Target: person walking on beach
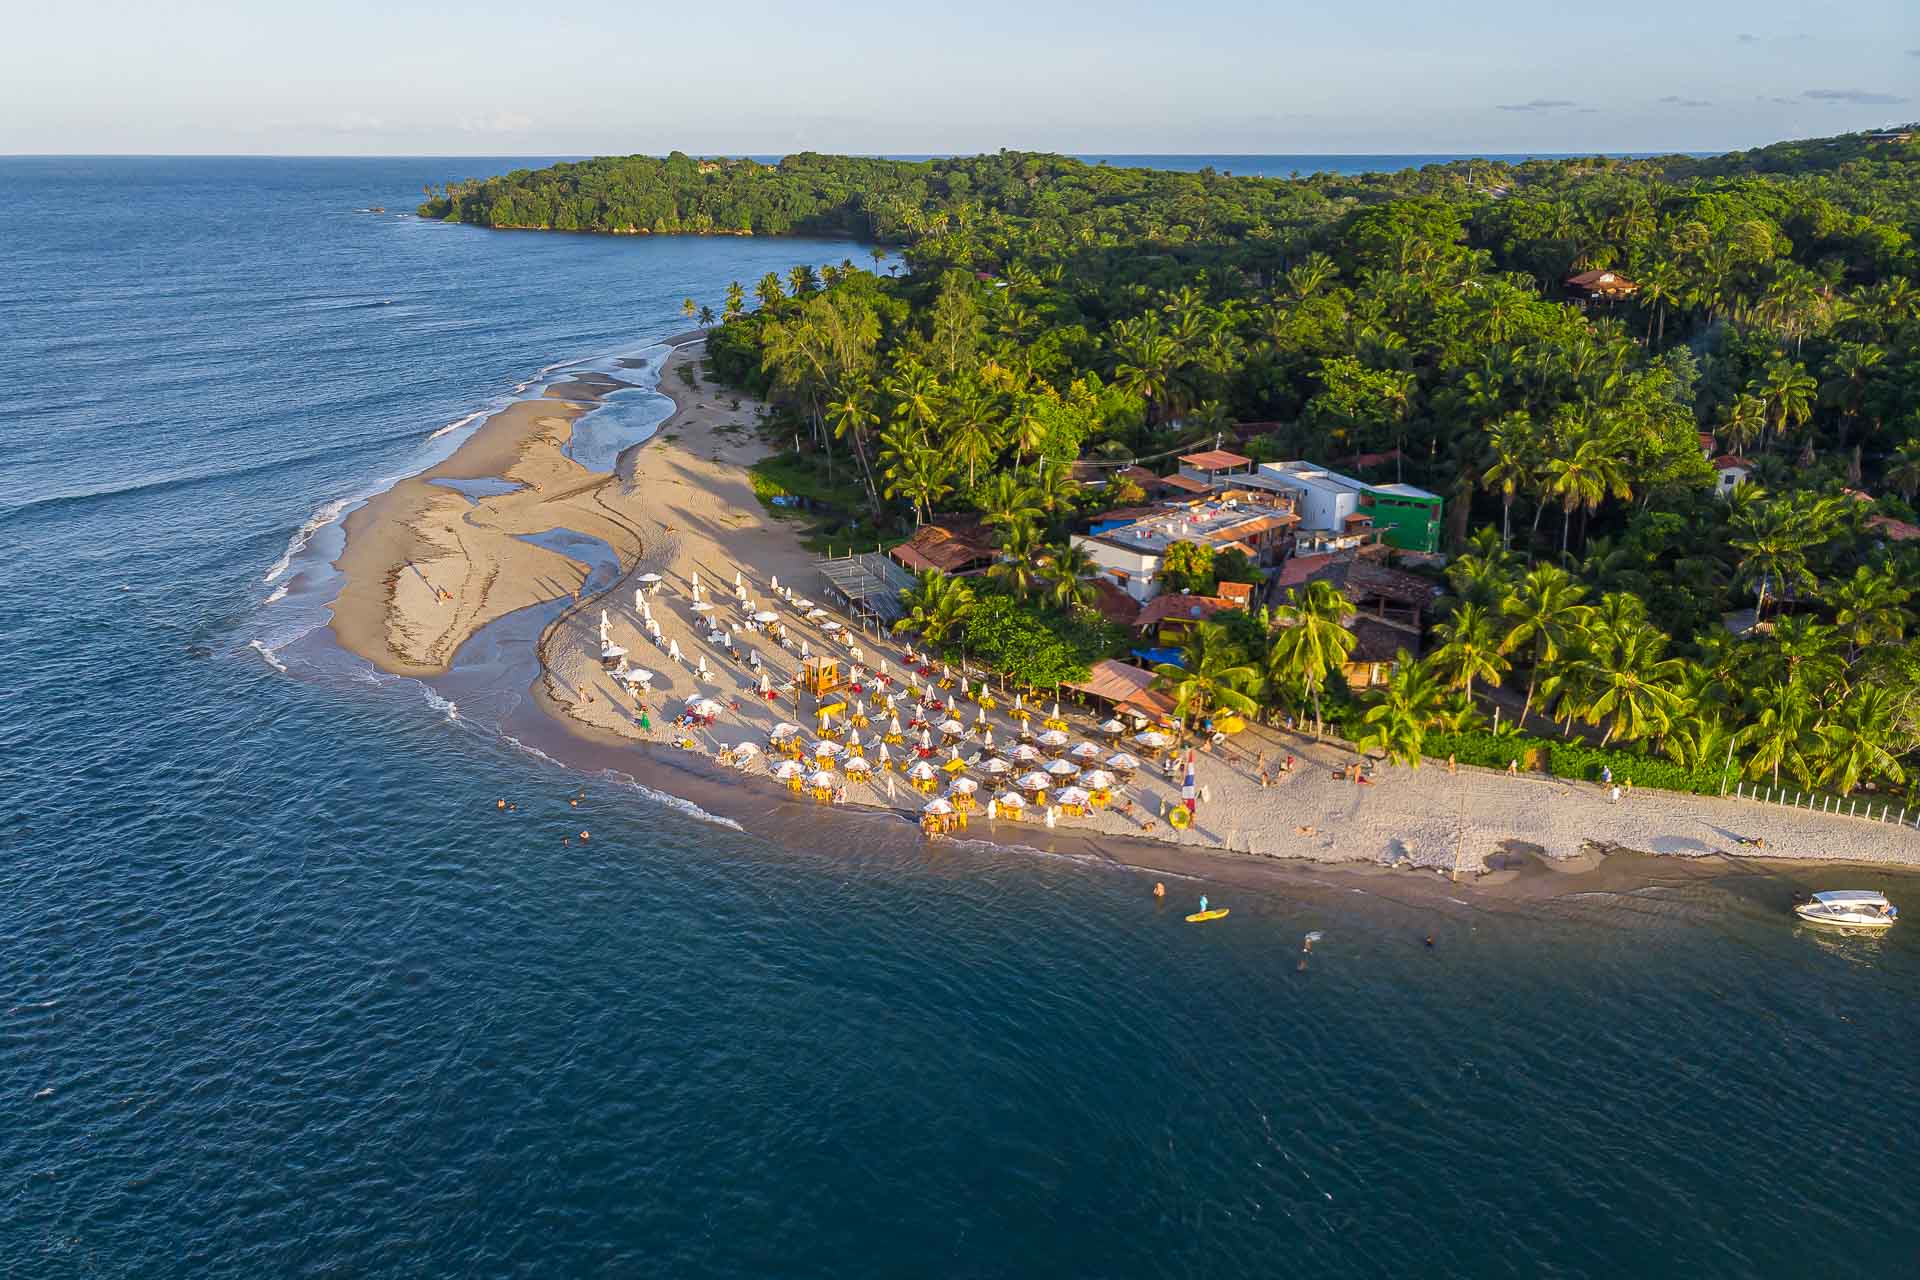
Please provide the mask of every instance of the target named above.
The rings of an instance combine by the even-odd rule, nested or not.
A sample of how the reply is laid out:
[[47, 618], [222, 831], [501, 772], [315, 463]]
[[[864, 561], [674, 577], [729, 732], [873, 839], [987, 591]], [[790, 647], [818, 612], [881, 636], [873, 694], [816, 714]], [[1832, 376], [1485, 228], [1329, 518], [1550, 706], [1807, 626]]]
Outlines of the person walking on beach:
[[1622, 790], [1620, 786], [1616, 784], [1610, 788], [1610, 802], [1616, 804], [1620, 801]]
[[1517, 777], [1518, 773], [1518, 763], [1517, 758], [1511, 758], [1506, 771], [1509, 777]]

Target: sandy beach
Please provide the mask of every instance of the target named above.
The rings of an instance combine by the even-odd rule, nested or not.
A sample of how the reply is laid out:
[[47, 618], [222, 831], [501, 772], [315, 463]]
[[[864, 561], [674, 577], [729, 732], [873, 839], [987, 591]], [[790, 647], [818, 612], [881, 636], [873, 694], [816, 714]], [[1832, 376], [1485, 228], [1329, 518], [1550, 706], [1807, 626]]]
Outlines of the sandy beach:
[[[754, 497], [745, 468], [766, 451], [752, 430], [759, 404], [703, 381], [688, 388], [676, 370], [701, 351], [694, 338], [678, 345], [661, 372], [660, 390], [675, 400], [675, 414], [647, 441], [623, 451], [613, 472], [591, 473], [564, 453], [574, 422], [620, 382], [600, 375], [583, 376], [496, 414], [448, 460], [371, 501], [350, 519], [334, 631], [343, 646], [390, 672], [426, 676], [445, 671], [461, 644], [487, 623], [528, 605], [565, 598], [571, 603], [541, 634], [538, 704], [580, 738], [623, 750], [695, 752], [712, 759], [755, 747], [738, 781], [789, 796], [771, 777], [764, 748], [776, 724], [799, 724], [812, 768], [816, 700], [795, 688], [802, 642], [809, 653], [864, 665], [862, 748], [877, 765], [890, 693], [904, 728], [918, 715], [936, 726], [950, 717], [944, 707], [921, 708], [912, 687], [955, 703], [951, 715], [969, 730], [957, 744], [982, 803], [967, 836], [1029, 844], [1046, 831], [1040, 807], [1021, 819], [986, 818], [984, 801], [1032, 764], [996, 780], [980, 772], [982, 725], [1003, 755], [1018, 745], [1020, 728], [998, 691], [991, 711], [904, 667], [904, 646], [827, 609], [810, 620], [773, 583], [824, 606], [820, 582], [794, 524], [770, 515]], [[1180, 800], [1180, 776], [1164, 776], [1137, 744], [1110, 742], [1088, 709], [1062, 704], [1070, 746], [1093, 742], [1100, 762], [1122, 748], [1142, 757], [1143, 767], [1115, 793], [1115, 805], [1060, 819], [1058, 830], [1177, 843], [1184, 851], [1417, 868], [1497, 879], [1532, 854], [1571, 870], [1593, 865], [1609, 848], [1694, 857], [1732, 856], [1908, 865], [1920, 863], [1920, 832], [1908, 827], [1726, 800], [1641, 791], [1614, 799], [1598, 785], [1429, 763], [1417, 770], [1380, 766], [1368, 785], [1334, 778], [1355, 757], [1344, 745], [1256, 725], [1196, 760], [1201, 802], [1193, 825], [1177, 831], [1165, 816]], [[839, 776], [847, 804], [917, 813], [926, 800], [906, 782], [919, 734], [911, 729], [867, 782]], [[633, 695], [600, 662], [602, 614], [611, 639], [652, 676], [650, 692]], [[747, 612], [735, 599], [736, 573], [755, 610], [776, 611], [791, 645], [743, 628]], [[712, 698], [723, 709], [711, 726], [681, 728], [671, 722], [696, 697]], [[614, 563], [552, 544], [555, 530], [599, 540]], [[447, 486], [449, 480], [513, 483], [514, 491], [471, 497]], [[660, 632], [657, 641], [644, 630], [636, 592], [647, 573], [660, 577], [645, 599]], [[1293, 755], [1295, 767], [1270, 788], [1258, 782], [1261, 755], [1270, 770]], [[710, 618], [732, 631], [737, 658], [707, 638]], [[931, 733], [939, 763], [952, 754], [937, 726]], [[757, 691], [762, 672], [780, 696], [771, 703]], [[710, 610], [693, 610], [696, 573]], [[1050, 706], [1038, 706], [1030, 726], [1037, 733]]]

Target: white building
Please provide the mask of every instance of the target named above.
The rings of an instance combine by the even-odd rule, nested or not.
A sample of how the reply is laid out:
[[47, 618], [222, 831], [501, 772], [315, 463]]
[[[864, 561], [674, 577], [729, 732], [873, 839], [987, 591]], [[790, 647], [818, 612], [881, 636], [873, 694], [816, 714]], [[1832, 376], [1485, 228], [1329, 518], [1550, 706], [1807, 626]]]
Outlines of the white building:
[[1183, 541], [1209, 546], [1217, 552], [1238, 547], [1257, 565], [1273, 563], [1297, 519], [1287, 505], [1230, 500], [1173, 508], [1098, 533], [1073, 536], [1070, 541], [1101, 569], [1100, 576], [1120, 587], [1142, 603], [1160, 594], [1159, 572], [1167, 547]]

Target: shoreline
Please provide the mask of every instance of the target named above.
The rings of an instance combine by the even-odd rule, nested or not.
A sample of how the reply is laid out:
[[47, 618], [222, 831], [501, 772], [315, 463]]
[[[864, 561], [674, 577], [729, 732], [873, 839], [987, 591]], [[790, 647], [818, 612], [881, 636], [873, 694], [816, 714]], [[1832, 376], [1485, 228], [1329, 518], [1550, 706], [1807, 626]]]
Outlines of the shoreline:
[[[575, 421], [623, 383], [600, 374], [571, 379], [495, 414], [447, 460], [370, 501], [349, 520], [333, 630], [342, 647], [392, 674], [444, 678], [463, 646], [487, 626], [532, 605], [561, 603], [530, 644], [538, 658], [529, 705], [604, 770], [623, 773], [647, 760], [684, 779], [695, 756], [711, 784], [755, 794], [790, 816], [797, 800], [756, 761], [745, 771], [724, 770], [718, 753], [745, 743], [763, 744], [775, 722], [813, 726], [811, 698], [787, 689], [772, 708], [756, 694], [752, 669], [723, 657], [690, 611], [693, 575], [730, 628], [745, 621], [732, 598], [737, 571], [758, 609], [772, 608], [814, 654], [853, 662], [851, 649], [771, 596], [772, 577], [801, 596], [818, 591], [814, 560], [794, 532], [755, 499], [744, 468], [766, 452], [754, 433], [757, 403], [703, 381], [689, 388], [676, 377], [702, 335], [675, 338], [655, 387], [675, 408], [647, 437], [621, 450], [612, 472], [590, 473], [563, 453]], [[1163, 819], [1180, 788], [1146, 768], [1126, 788], [1136, 811], [1092, 810], [1051, 830], [1039, 822], [974, 819], [960, 838], [1031, 847], [1083, 844], [1122, 864], [1188, 874], [1163, 864], [1197, 858], [1211, 876], [1230, 864], [1334, 865], [1422, 871], [1492, 885], [1520, 878], [1533, 859], [1563, 875], [1596, 869], [1620, 849], [1665, 858], [1732, 859], [1742, 864], [1920, 866], [1920, 844], [1906, 828], [1768, 808], [1746, 801], [1642, 793], [1616, 805], [1591, 785], [1429, 763], [1419, 771], [1381, 767], [1371, 787], [1332, 781], [1351, 750], [1254, 726], [1197, 762], [1205, 797], [1196, 823], [1176, 832]], [[924, 798], [897, 780], [892, 804], [879, 770], [870, 784], [844, 780], [848, 804], [820, 808], [915, 821]], [[612, 638], [655, 677], [651, 693], [635, 701], [602, 669], [598, 629], [604, 612]], [[737, 634], [741, 657], [755, 650], [777, 689], [797, 675], [798, 660], [762, 635]], [[601, 541], [612, 564], [529, 544], [526, 536], [559, 530]], [[713, 726], [676, 731], [669, 720], [693, 696], [710, 696], [727, 708]], [[641, 629], [632, 580], [645, 571], [665, 579], [647, 600], [662, 633], [657, 646]], [[523, 484], [517, 492], [472, 500], [434, 481], [490, 478]], [[868, 667], [884, 656], [899, 679], [901, 650], [889, 637], [841, 632], [860, 644]], [[1271, 790], [1258, 785], [1251, 764], [1262, 750], [1271, 764], [1294, 754], [1297, 768]], [[1016, 729], [1001, 706], [987, 716], [999, 747], [1012, 748]], [[1078, 738], [1097, 742], [1087, 717], [1063, 705]], [[955, 715], [972, 728], [980, 709], [957, 701]], [[877, 715], [865, 740], [871, 754], [885, 720]], [[1759, 835], [1765, 850], [1735, 843]], [[418, 584], [404, 570], [425, 562]], [[707, 678], [687, 668], [704, 658]]]

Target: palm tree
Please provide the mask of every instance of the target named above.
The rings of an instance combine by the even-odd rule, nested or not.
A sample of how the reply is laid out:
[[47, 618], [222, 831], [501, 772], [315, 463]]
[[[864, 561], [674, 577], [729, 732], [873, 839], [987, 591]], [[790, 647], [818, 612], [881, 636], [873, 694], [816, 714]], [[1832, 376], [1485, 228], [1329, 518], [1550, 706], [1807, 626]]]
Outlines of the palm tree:
[[712, 327], [717, 318], [711, 306], [704, 305], [700, 308], [698, 322], [703, 327]]
[[992, 420], [993, 399], [976, 383], [968, 381], [955, 388], [945, 399], [946, 445], [956, 461], [966, 466], [969, 490], [974, 486], [979, 466], [990, 463], [998, 454], [1000, 445]]
[[972, 495], [973, 503], [983, 514], [983, 524], [1004, 531], [1021, 524], [1033, 524], [1034, 497], [1015, 474], [998, 470], [986, 479]]
[[1807, 752], [1815, 744], [1810, 731], [1811, 701], [1805, 690], [1790, 682], [1776, 682], [1760, 696], [1758, 712], [1736, 736], [1737, 745], [1754, 747], [1748, 766], [1749, 777], [1771, 771], [1772, 784], [1777, 787], [1783, 765], [1804, 783], [1812, 778]]
[[1039, 579], [1036, 557], [1041, 548], [1037, 531], [1030, 523], [1009, 527], [1001, 546], [1001, 555], [988, 571], [989, 575], [1006, 584], [1016, 598], [1024, 600], [1031, 594]]
[[866, 441], [868, 434], [879, 425], [879, 414], [871, 407], [872, 389], [864, 380], [849, 380], [840, 399], [826, 404], [826, 413], [836, 438], [849, 438], [854, 446], [875, 521], [879, 521], [881, 514], [880, 502], [867, 456]]
[[1141, 396], [1146, 403], [1146, 423], [1153, 425], [1172, 415], [1176, 378], [1182, 363], [1180, 350], [1172, 338], [1163, 332], [1154, 317], [1141, 317], [1137, 322], [1115, 325], [1113, 342], [1115, 380], [1122, 390]]
[[1387, 760], [1419, 768], [1425, 732], [1444, 712], [1446, 700], [1440, 682], [1428, 664], [1413, 659], [1404, 648], [1398, 651], [1388, 683], [1371, 694], [1373, 703], [1362, 716], [1366, 728], [1354, 744], [1362, 751], [1379, 751]]
[[681, 306], [681, 310], [683, 314], [687, 319], [691, 320], [695, 317], [697, 310], [697, 305], [694, 299], [690, 297], [685, 297]]
[[1299, 684], [1309, 692], [1314, 708], [1316, 740], [1321, 734], [1323, 725], [1320, 694], [1328, 673], [1344, 664], [1358, 640], [1344, 623], [1355, 611], [1350, 600], [1325, 580], [1307, 582], [1304, 592], [1296, 591], [1293, 601], [1278, 608], [1274, 615], [1278, 628], [1268, 651], [1268, 676], [1278, 684]]
[[1855, 575], [1832, 589], [1830, 597], [1837, 610], [1834, 621], [1847, 633], [1849, 644], [1848, 663], [1853, 662], [1861, 650], [1879, 643], [1898, 643], [1912, 617], [1905, 606], [1914, 592], [1901, 584], [1892, 564], [1876, 572], [1863, 565], [1856, 568]]
[[1811, 591], [1818, 583], [1807, 563], [1807, 549], [1826, 539], [1837, 516], [1837, 501], [1801, 495], [1755, 503], [1737, 512], [1730, 523], [1729, 545], [1742, 552], [1737, 571], [1756, 591], [1756, 623], [1760, 617], [1766, 597], [1796, 587]]
[[1775, 434], [1784, 437], [1792, 426], [1804, 424], [1810, 416], [1818, 384], [1799, 362], [1781, 359], [1770, 363], [1763, 379], [1751, 381], [1747, 389], [1765, 402], [1769, 424]]
[[1739, 394], [1724, 408], [1724, 417], [1716, 432], [1727, 448], [1736, 451], [1747, 449], [1760, 439], [1767, 427], [1767, 403], [1757, 395]]
[[1639, 297], [1642, 305], [1654, 308], [1654, 319], [1649, 321], [1648, 338], [1656, 349], [1664, 342], [1664, 311], [1679, 298], [1683, 287], [1678, 271], [1671, 260], [1662, 258], [1650, 262], [1639, 274]]
[[1429, 659], [1437, 673], [1447, 681], [1448, 687], [1463, 691], [1470, 701], [1476, 680], [1496, 687], [1511, 665], [1503, 655], [1490, 615], [1482, 605], [1462, 604], [1446, 621], [1435, 626], [1435, 635], [1442, 643]]
[[884, 493], [888, 497], [906, 497], [913, 506], [916, 528], [930, 518], [933, 505], [953, 490], [949, 480], [952, 473], [951, 464], [944, 453], [930, 446], [924, 436], [904, 434], [898, 430], [883, 435], [881, 460], [885, 467], [883, 474], [887, 482]]
[[1509, 546], [1511, 541], [1510, 526], [1511, 508], [1518, 490], [1531, 482], [1538, 469], [1536, 433], [1533, 424], [1526, 414], [1516, 412], [1505, 417], [1489, 431], [1488, 446], [1494, 461], [1483, 474], [1484, 483], [1498, 487], [1502, 497], [1502, 546]]
[[745, 290], [740, 281], [734, 280], [728, 285], [723, 312], [725, 319], [730, 322], [739, 318], [744, 313]]
[[1529, 572], [1516, 591], [1501, 606], [1513, 623], [1499, 647], [1506, 654], [1530, 645], [1532, 649], [1528, 687], [1521, 720], [1523, 726], [1530, 712], [1543, 664], [1558, 658], [1561, 648], [1589, 611], [1581, 604], [1587, 590], [1558, 566], [1541, 565]]
[[1078, 606], [1090, 604], [1096, 597], [1095, 588], [1090, 580], [1098, 571], [1099, 567], [1086, 552], [1068, 543], [1053, 549], [1049, 555], [1050, 595], [1057, 606], [1069, 611]]
[[930, 569], [921, 573], [914, 587], [901, 597], [909, 612], [893, 625], [893, 631], [915, 630], [928, 645], [939, 646], [963, 623], [973, 607], [975, 600], [972, 588], [965, 580]]
[[1895, 730], [1898, 713], [1893, 696], [1880, 686], [1866, 685], [1852, 692], [1835, 714], [1822, 723], [1817, 730], [1826, 757], [1818, 780], [1843, 795], [1850, 794], [1863, 778], [1882, 778], [1895, 783], [1904, 781], [1905, 773], [1895, 754], [1885, 745], [1897, 737]]
[[1154, 687], [1173, 693], [1176, 713], [1187, 723], [1220, 709], [1251, 716], [1258, 707], [1247, 691], [1258, 688], [1261, 676], [1257, 668], [1246, 663], [1246, 654], [1233, 642], [1224, 624], [1204, 622], [1195, 625], [1182, 640], [1182, 664], [1162, 663], [1155, 667]]
[[1581, 715], [1591, 724], [1608, 726], [1602, 741], [1603, 747], [1617, 736], [1626, 742], [1665, 734], [1679, 701], [1675, 689], [1686, 670], [1684, 661], [1664, 656], [1668, 638], [1659, 629], [1643, 621], [1616, 626], [1602, 624], [1598, 642], [1586, 661], [1591, 695]]
[[1571, 514], [1582, 507], [1590, 514], [1610, 495], [1624, 501], [1631, 497], [1632, 491], [1619, 438], [1612, 432], [1597, 432], [1580, 438], [1571, 452], [1548, 460], [1545, 469], [1548, 496], [1560, 498], [1563, 510], [1562, 554], [1566, 553]]
[[1875, 372], [1884, 362], [1886, 350], [1878, 346], [1854, 342], [1843, 342], [1834, 354], [1829, 364], [1831, 374], [1820, 390], [1825, 401], [1841, 410], [1841, 426], [1838, 443], [1841, 448], [1845, 447], [1849, 427], [1858, 417]]

